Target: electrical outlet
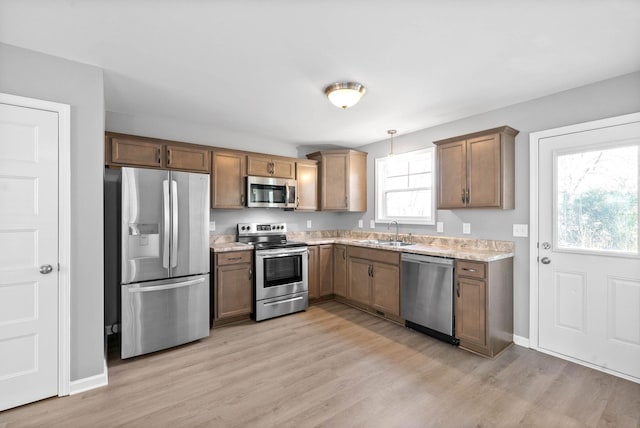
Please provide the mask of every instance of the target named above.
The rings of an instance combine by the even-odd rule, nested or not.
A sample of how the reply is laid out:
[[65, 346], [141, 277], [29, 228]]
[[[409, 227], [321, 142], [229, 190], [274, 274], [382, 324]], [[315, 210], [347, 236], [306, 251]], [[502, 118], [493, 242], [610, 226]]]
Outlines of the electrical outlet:
[[364, 224], [363, 219], [359, 219], [358, 222], [358, 228], [362, 228], [364, 227], [363, 224]]
[[216, 226], [215, 221], [210, 221], [209, 224], [209, 229], [210, 231], [214, 231], [216, 230]]
[[471, 232], [471, 227], [470, 223], [463, 223], [463, 228], [462, 233], [465, 234], [470, 234]]
[[308, 228], [312, 228], [312, 220], [307, 220], [306, 223], [306, 227]]
[[528, 225], [526, 224], [513, 224], [513, 237], [528, 237]]
[[443, 233], [444, 231], [444, 223], [442, 222], [437, 222], [436, 225], [438, 234], [439, 233]]
[[370, 227], [371, 229], [375, 229], [375, 220], [370, 220]]

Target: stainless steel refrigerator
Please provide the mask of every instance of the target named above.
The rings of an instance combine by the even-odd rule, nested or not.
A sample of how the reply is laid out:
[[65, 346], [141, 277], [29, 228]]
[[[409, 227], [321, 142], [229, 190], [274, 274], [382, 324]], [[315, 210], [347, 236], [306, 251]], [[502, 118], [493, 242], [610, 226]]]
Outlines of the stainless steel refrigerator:
[[209, 175], [205, 174], [137, 168], [122, 168], [118, 170], [105, 169], [105, 324], [108, 332], [120, 332], [121, 358], [127, 358], [175, 346], [209, 336], [209, 246], [208, 237], [209, 215]]

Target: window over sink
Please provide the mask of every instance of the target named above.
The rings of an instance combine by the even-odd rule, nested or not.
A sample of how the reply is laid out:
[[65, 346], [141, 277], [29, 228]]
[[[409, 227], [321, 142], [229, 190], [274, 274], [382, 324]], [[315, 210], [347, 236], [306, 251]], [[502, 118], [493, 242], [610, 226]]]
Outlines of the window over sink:
[[397, 221], [403, 224], [424, 224], [431, 225], [435, 224], [435, 179], [434, 168], [435, 148], [429, 148], [420, 150], [376, 159], [375, 164], [375, 220], [380, 222], [391, 221]]

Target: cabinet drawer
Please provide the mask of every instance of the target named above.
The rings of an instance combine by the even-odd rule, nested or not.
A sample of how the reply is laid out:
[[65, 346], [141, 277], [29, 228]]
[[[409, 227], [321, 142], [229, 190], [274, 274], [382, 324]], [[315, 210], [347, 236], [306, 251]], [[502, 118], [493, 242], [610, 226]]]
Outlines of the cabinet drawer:
[[473, 278], [484, 279], [485, 277], [485, 268], [486, 264], [482, 262], [477, 262], [456, 260], [456, 266], [457, 276], [461, 276]]
[[361, 247], [354, 246], [350, 246], [348, 252], [349, 250], [349, 257], [355, 257], [363, 259], [367, 259], [369, 261], [375, 261], [395, 265], [399, 265], [400, 261], [400, 252], [382, 250], [365, 248]]
[[220, 253], [216, 255], [217, 259], [217, 264], [218, 266], [234, 264], [245, 263], [251, 263], [251, 251], [233, 251], [235, 252]]

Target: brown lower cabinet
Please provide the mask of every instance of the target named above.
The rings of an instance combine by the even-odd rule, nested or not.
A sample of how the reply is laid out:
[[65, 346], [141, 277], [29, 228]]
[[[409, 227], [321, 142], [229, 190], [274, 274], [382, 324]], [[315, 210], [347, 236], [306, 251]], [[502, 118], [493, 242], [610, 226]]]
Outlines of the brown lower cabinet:
[[333, 295], [333, 244], [325, 244], [323, 245], [313, 245], [309, 246], [308, 281], [309, 299], [317, 299]]
[[456, 335], [460, 340], [460, 347], [490, 357], [495, 356], [512, 344], [513, 338], [513, 259], [509, 258], [489, 263], [456, 259], [455, 268], [455, 323]]
[[252, 308], [252, 281], [253, 277], [252, 264], [253, 251], [241, 251], [237, 252], [214, 253], [214, 269], [215, 273], [214, 288], [214, 304], [211, 308], [215, 308], [213, 316], [213, 320], [219, 320], [243, 316], [250, 315]]
[[343, 245], [335, 244], [333, 250], [334, 265], [333, 268], [333, 289], [336, 296], [347, 297], [347, 246]]
[[348, 257], [348, 267], [347, 298], [351, 300], [366, 306], [383, 315], [399, 316], [400, 312], [399, 283], [400, 271], [399, 273], [400, 253], [391, 251], [362, 248], [353, 246], [349, 248]]

